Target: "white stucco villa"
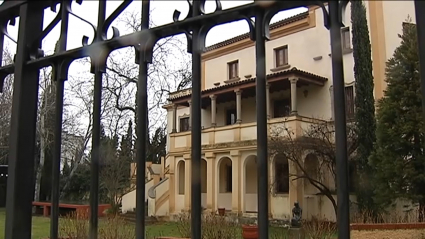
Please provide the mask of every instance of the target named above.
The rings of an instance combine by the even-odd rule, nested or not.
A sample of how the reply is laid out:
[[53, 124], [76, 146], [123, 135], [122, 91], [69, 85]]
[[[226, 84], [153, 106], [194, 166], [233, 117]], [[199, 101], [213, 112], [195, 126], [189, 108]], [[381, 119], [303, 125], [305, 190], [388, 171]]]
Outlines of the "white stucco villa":
[[[257, 209], [256, 131], [255, 86], [255, 48], [247, 33], [214, 45], [207, 48], [202, 58], [202, 137], [203, 157], [201, 165], [202, 189], [202, 206], [208, 210], [223, 208], [230, 212], [248, 216], [256, 215]], [[311, 6], [306, 12], [275, 23], [271, 25], [271, 40], [266, 43], [266, 60], [268, 79], [268, 103], [267, 110], [269, 126], [282, 124], [285, 119], [287, 126], [295, 130], [306, 127], [316, 119], [332, 121], [333, 114], [332, 87], [332, 73], [330, 51], [330, 33], [324, 26], [322, 9]], [[149, 199], [149, 215], [170, 216], [190, 209], [191, 179], [190, 94], [190, 89], [170, 94], [169, 104], [163, 106], [168, 112], [168, 135], [167, 154], [157, 172], [162, 180], [149, 181], [146, 193]], [[400, 42], [398, 35], [402, 32], [402, 24], [409, 15], [414, 23], [414, 1], [366, 1], [367, 14], [372, 48], [373, 70], [375, 81], [375, 98], [382, 98], [385, 87], [385, 63]], [[298, 201], [303, 209], [303, 217], [320, 216], [335, 220], [334, 211], [328, 199], [318, 194], [312, 186], [300, 180], [295, 181], [287, 180], [270, 190], [269, 215], [275, 219], [289, 219], [293, 203]], [[346, 85], [346, 104], [348, 114], [354, 114], [354, 82], [350, 22], [350, 4], [346, 13], [346, 28], [342, 29], [344, 70]], [[288, 175], [295, 167], [282, 158], [270, 159], [270, 176], [284, 174]], [[123, 211], [135, 208], [135, 192], [124, 196]]]

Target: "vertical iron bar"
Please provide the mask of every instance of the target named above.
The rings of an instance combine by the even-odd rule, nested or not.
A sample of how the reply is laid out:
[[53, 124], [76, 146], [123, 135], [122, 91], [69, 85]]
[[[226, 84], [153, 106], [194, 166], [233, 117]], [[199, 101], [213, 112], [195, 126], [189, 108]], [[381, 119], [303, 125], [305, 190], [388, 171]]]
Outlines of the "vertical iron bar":
[[268, 199], [269, 195], [268, 186], [268, 138], [267, 115], [266, 88], [267, 79], [266, 78], [266, 63], [265, 59], [266, 55], [265, 46], [265, 28], [263, 20], [264, 18], [264, 11], [259, 11], [255, 18], [255, 28], [256, 40], [255, 44], [256, 56], [256, 103], [257, 125], [257, 168], [258, 174], [257, 178], [258, 216], [259, 238], [264, 239], [269, 238], [268, 234]]
[[[202, 134], [201, 125], [201, 47], [200, 30], [199, 26], [194, 26], [192, 33], [193, 40], [192, 43], [192, 81], [191, 112], [191, 148], [191, 190], [191, 238], [196, 239], [201, 239], [201, 210], [202, 212], [201, 203], [201, 132]], [[193, 17], [200, 15], [200, 1], [193, 1]]]
[[[101, 69], [100, 62], [95, 62], [94, 90], [93, 101], [93, 118], [92, 141], [91, 177], [90, 202], [90, 239], [97, 239], [98, 233], [98, 215], [99, 193], [99, 172], [100, 150], [100, 141], [101, 119], [101, 111], [102, 89], [102, 78], [104, 69]], [[98, 22], [97, 33], [97, 37], [96, 41], [102, 41], [102, 28], [106, 13], [106, 1], [99, 1]]]
[[[58, 239], [59, 209], [59, 199], [60, 195], [59, 188], [60, 172], [61, 154], [62, 132], [63, 105], [64, 95], [64, 81], [67, 79], [61, 79], [60, 74], [63, 69], [60, 70], [61, 64], [55, 64], [54, 75], [55, 79], [54, 80], [56, 84], [55, 115], [54, 147], [54, 152], [52, 166], [52, 183], [51, 216], [50, 239]], [[68, 24], [69, 16], [67, 11], [66, 4], [69, 4], [69, 1], [63, 0], [61, 4], [61, 32], [60, 36], [58, 49], [54, 50], [61, 52], [66, 51], [67, 39]]]
[[[137, 86], [137, 120], [136, 125], [138, 134], [136, 144], [136, 161], [137, 165], [136, 182], [136, 239], [145, 239], [145, 214], [146, 209], [145, 186], [146, 162], [148, 134], [148, 97], [147, 92], [148, 70], [148, 60], [147, 62], [145, 51], [150, 50], [146, 48], [139, 52], [139, 76]], [[141, 30], [143, 31], [149, 29], [150, 0], [142, 0], [142, 15]]]
[[338, 213], [337, 217], [338, 233], [338, 238], [345, 239], [350, 239], [349, 218], [349, 202], [348, 179], [347, 137], [346, 126], [345, 95], [345, 85], [343, 67], [341, 39], [341, 24], [339, 17], [339, 1], [330, 1], [329, 4], [330, 29], [332, 65], [332, 70], [334, 102], [335, 122], [336, 159], [337, 177], [337, 195]]
[[41, 41], [34, 42], [36, 36], [42, 33], [43, 23], [44, 9], [40, 8], [40, 2], [34, 1], [30, 1], [20, 6], [20, 16], [18, 42], [14, 76], [14, 85], [11, 121], [8, 175], [7, 186], [7, 194], [5, 236], [6, 239], [31, 239], [32, 211], [32, 203], [34, 192], [34, 187], [35, 159], [34, 161], [38, 97], [39, 69], [37, 68], [26, 66], [26, 62], [30, 54], [35, 52], [37, 47], [41, 47]]
[[422, 101], [422, 107], [424, 118], [425, 120], [425, 13], [424, 15], [425, 7], [425, 1], [423, 1], [415, 0], [415, 5], [416, 23], [417, 31], [419, 56], [420, 66], [419, 70], [420, 70], [421, 83]]
[[98, 217], [98, 213], [99, 173], [100, 149], [100, 140], [101, 108], [102, 86], [102, 73], [97, 65], [94, 70], [96, 71], [94, 79], [94, 92], [93, 99], [94, 97], [93, 108], [93, 118], [92, 141], [92, 148], [91, 171], [91, 177], [90, 200], [90, 239], [97, 239]]

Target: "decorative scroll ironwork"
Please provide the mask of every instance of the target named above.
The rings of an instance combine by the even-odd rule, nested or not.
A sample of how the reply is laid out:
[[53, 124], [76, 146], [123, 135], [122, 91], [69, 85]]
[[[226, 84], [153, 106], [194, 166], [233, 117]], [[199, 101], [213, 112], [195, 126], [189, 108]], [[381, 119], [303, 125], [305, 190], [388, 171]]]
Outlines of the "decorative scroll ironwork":
[[[335, 2], [339, 3], [338, 4], [338, 21], [341, 27], [344, 27], [345, 25], [345, 11], [346, 7], [349, 2], [349, 0], [339, 0]], [[324, 21], [324, 25], [329, 31], [331, 25], [330, 18], [329, 10], [328, 10], [323, 2], [318, 1], [317, 4], [317, 5], [321, 7], [323, 13]]]
[[15, 26], [16, 22], [16, 20], [17, 19], [13, 18], [11, 19], [10, 19], [9, 23], [5, 22], [4, 23], [0, 25], [0, 32], [5, 36], [10, 39], [10, 40], [16, 44], [17, 44], [17, 41], [12, 37], [8, 34], [7, 27], [8, 25]]
[[[348, 0], [328, 2], [328, 10], [324, 5], [329, 1], [266, 1], [260, 1], [223, 11], [220, 0], [215, 0], [215, 10], [211, 13], [205, 13], [206, 0], [187, 0], [189, 11], [185, 19], [179, 20], [181, 13], [175, 10], [172, 17], [173, 23], [149, 29], [149, 1], [142, 0], [142, 30], [121, 37], [119, 30], [112, 26], [112, 37], [108, 40], [107, 32], [114, 20], [130, 5], [132, 1], [125, 1], [106, 19], [106, 1], [99, 1], [97, 26], [84, 19], [72, 12], [70, 0], [37, 1], [17, 1], [5, 0], [0, 6], [0, 47], [3, 52], [4, 38], [8, 37], [18, 45], [15, 63], [0, 67], [0, 91], [6, 76], [15, 72], [14, 92], [20, 92], [14, 95], [10, 144], [9, 175], [7, 198], [6, 239], [31, 239], [31, 221], [32, 183], [27, 177], [34, 174], [33, 162], [39, 69], [48, 66], [53, 66], [53, 74], [57, 89], [53, 178], [51, 238], [57, 239], [59, 174], [64, 82], [68, 79], [68, 69], [72, 61], [84, 57], [91, 57], [91, 71], [95, 76], [95, 87], [93, 126], [93, 147], [99, 146], [101, 91], [102, 76], [106, 69], [106, 59], [112, 51], [129, 46], [135, 48], [136, 62], [139, 66], [139, 74], [137, 96], [137, 131], [141, 133], [136, 142], [136, 162], [143, 166], [137, 167], [136, 214], [136, 239], [145, 238], [145, 187], [144, 183], [147, 129], [147, 68], [152, 62], [153, 47], [158, 40], [181, 33], [185, 34], [188, 42], [188, 50], [192, 55], [192, 127], [191, 131], [192, 143], [191, 147], [192, 163], [192, 238], [201, 239], [201, 190], [200, 186], [201, 130], [201, 54], [204, 50], [206, 36], [210, 29], [217, 25], [240, 20], [246, 20], [250, 30], [250, 39], [256, 42], [257, 65], [256, 70], [257, 125], [258, 175], [258, 221], [260, 238], [268, 238], [268, 166], [266, 102], [266, 91], [265, 41], [270, 39], [269, 23], [272, 17], [279, 11], [305, 6], [317, 5], [321, 7], [324, 13], [325, 25], [331, 32], [332, 59], [335, 102], [344, 102], [343, 87], [344, 81], [340, 29], [343, 24], [343, 13]], [[346, 160], [345, 106], [341, 104], [335, 104], [336, 139], [338, 179], [338, 232], [340, 238], [349, 238], [349, 227], [348, 198], [346, 171]], [[90, 25], [94, 32], [94, 40], [89, 44], [89, 37], [85, 35], [82, 39], [82, 47], [66, 51], [69, 14]], [[97, 239], [97, 210], [99, 166], [99, 151], [93, 150], [92, 158], [90, 235], [91, 239]], [[41, 49], [41, 41], [57, 24], [61, 21], [61, 34], [56, 51], [53, 55], [45, 57]], [[46, 28], [42, 29], [44, 9], [50, 7], [55, 13], [57, 4], [61, 4], [58, 14]], [[17, 16], [20, 17], [18, 40], [11, 38], [7, 31], [7, 24], [14, 25]], [[425, 48], [421, 48], [422, 77], [425, 78]], [[421, 29], [425, 27], [425, 18], [416, 18], [421, 20]], [[82, 4], [83, 0], [77, 0], [76, 4]], [[419, 37], [419, 43], [425, 40]]]

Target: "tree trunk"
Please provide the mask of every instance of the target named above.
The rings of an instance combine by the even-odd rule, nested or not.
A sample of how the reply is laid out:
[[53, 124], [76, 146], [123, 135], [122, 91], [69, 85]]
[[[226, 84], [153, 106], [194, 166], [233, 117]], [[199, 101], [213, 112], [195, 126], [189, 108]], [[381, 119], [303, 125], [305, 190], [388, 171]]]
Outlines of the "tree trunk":
[[[45, 158], [45, 150], [44, 152], [45, 146], [45, 117], [43, 112], [41, 112], [40, 119], [40, 157], [38, 166], [36, 170], [36, 176], [34, 194], [34, 201], [36, 202], [40, 201], [41, 181]], [[33, 213], [36, 213], [36, 207], [33, 207]]]
[[419, 207], [418, 220], [419, 222], [423, 222], [424, 221], [425, 211], [425, 200], [423, 199], [422, 198], [419, 202]]
[[70, 165], [72, 166], [71, 171], [68, 177], [68, 179], [65, 183], [65, 184], [60, 193], [60, 198], [62, 199], [64, 195], [64, 193], [69, 186], [69, 184], [70, 180], [77, 170], [79, 165], [82, 163], [83, 155], [84, 157], [84, 152], [87, 147], [88, 141], [90, 134], [88, 134], [86, 138], [83, 140], [85, 140], [84, 144], [80, 150], [77, 157], [75, 158], [75, 162], [72, 164]]
[[336, 219], [338, 214], [337, 210], [338, 212], [337, 208], [337, 204], [332, 194], [325, 192], [323, 192], [327, 198], [331, 201], [333, 207], [334, 209]]
[[38, 167], [36, 173], [36, 179], [35, 188], [34, 201], [38, 201], [41, 199], [40, 198], [41, 178], [44, 165], [45, 157], [45, 144], [46, 146], [45, 139], [45, 120], [44, 113], [42, 113], [40, 118], [40, 126], [41, 130], [40, 137], [40, 159]]

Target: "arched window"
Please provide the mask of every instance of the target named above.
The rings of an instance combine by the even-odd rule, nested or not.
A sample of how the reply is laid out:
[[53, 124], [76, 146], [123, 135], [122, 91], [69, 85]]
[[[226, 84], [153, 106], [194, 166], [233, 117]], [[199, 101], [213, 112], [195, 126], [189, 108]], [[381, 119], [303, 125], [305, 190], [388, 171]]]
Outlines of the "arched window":
[[178, 194], [183, 195], [185, 190], [185, 161], [181, 161], [179, 162], [178, 163], [178, 176], [177, 174], [178, 180]]

